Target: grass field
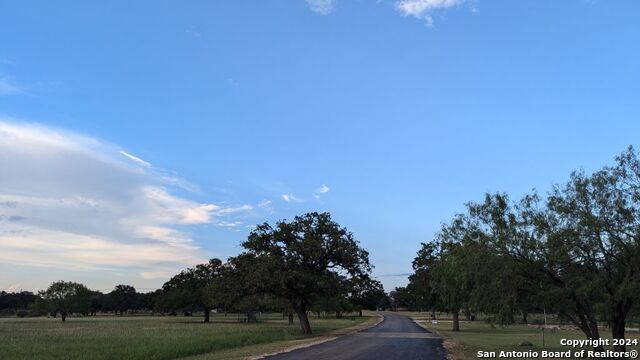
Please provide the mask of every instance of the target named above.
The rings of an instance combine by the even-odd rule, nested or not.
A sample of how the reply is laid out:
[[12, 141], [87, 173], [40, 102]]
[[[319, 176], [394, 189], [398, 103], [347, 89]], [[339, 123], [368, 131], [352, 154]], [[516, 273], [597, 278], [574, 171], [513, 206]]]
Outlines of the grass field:
[[[532, 350], [565, 351], [571, 349], [560, 345], [560, 339], [586, 339], [581, 331], [567, 330], [545, 330], [545, 347], [542, 346], [542, 333], [541, 329], [525, 325], [495, 326], [483, 321], [461, 322], [460, 326], [461, 332], [451, 332], [452, 323], [448, 320], [441, 320], [436, 324], [431, 324], [428, 320], [430, 314], [422, 313], [406, 313], [429, 328], [434, 330], [445, 338], [445, 346], [453, 359], [477, 359], [476, 351], [523, 351]], [[627, 338], [639, 338], [640, 336], [637, 332], [628, 332]], [[527, 341], [533, 344], [533, 347], [522, 347], [518, 345], [523, 341]], [[602, 330], [601, 335], [606, 338], [609, 334], [607, 330]]]
[[[23, 359], [173, 359], [203, 354], [207, 354], [207, 358], [216, 359], [216, 353], [236, 348], [253, 346], [252, 351], [260, 353], [263, 349], [254, 345], [300, 339], [306, 338], [301, 333], [297, 323], [291, 327], [280, 315], [275, 314], [263, 318], [261, 323], [240, 323], [235, 315], [215, 315], [210, 324], [204, 324], [201, 317], [154, 317], [150, 316], [124, 317], [107, 316], [103, 317], [68, 318], [66, 323], [50, 318], [0, 319], [0, 359], [6, 360]], [[310, 318], [314, 336], [325, 335], [340, 329], [360, 324], [370, 318], [346, 317], [342, 319], [328, 318]]]

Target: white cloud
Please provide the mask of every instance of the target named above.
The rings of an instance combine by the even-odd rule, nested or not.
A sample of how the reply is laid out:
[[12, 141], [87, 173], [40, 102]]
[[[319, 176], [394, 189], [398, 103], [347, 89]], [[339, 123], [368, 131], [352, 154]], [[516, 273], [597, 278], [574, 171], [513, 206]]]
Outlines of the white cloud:
[[186, 33], [195, 38], [199, 38], [202, 37], [202, 33], [199, 32], [193, 29], [189, 29], [185, 31], [187, 32]]
[[[166, 172], [154, 167], [149, 163], [115, 146], [93, 138], [38, 125], [0, 120], [0, 263], [49, 267], [72, 270], [117, 269], [148, 280], [159, 274], [171, 274], [185, 267], [206, 260], [206, 256], [188, 232], [190, 226], [231, 222], [227, 217], [253, 209], [248, 205], [233, 207], [209, 203], [199, 203], [174, 194], [175, 187], [183, 182], [178, 179], [166, 176]], [[21, 281], [18, 274], [11, 274], [12, 280]]]
[[174, 275], [172, 272], [166, 271], [144, 271], [140, 273], [140, 274], [143, 279], [167, 279]]
[[19, 292], [21, 289], [20, 284], [11, 284], [6, 288], [6, 292], [8, 293], [12, 293]]
[[149, 163], [145, 161], [140, 158], [130, 154], [122, 150], [121, 149], [120, 153], [131, 160], [132, 160], [145, 167], [151, 167], [153, 166]]
[[281, 197], [283, 201], [291, 203], [294, 202], [302, 202], [302, 199], [298, 198], [292, 194], [282, 194]]
[[312, 194], [314, 198], [319, 199], [320, 199], [321, 195], [328, 193], [330, 190], [330, 188], [326, 185], [323, 184], [323, 185], [316, 189]]
[[417, 18], [426, 20], [429, 26], [433, 26], [433, 19], [431, 15], [432, 11], [444, 9], [460, 5], [466, 1], [464, 0], [400, 0], [395, 3], [395, 9], [405, 16], [412, 16]]
[[258, 205], [258, 207], [265, 207], [271, 204], [273, 202], [270, 200], [265, 199], [261, 201]]
[[253, 206], [249, 205], [241, 205], [243, 206], [235, 207], [227, 207], [216, 211], [220, 214], [231, 214], [241, 212], [248, 212], [252, 210], [253, 210]]
[[0, 95], [16, 95], [23, 94], [24, 92], [21, 88], [12, 82], [7, 79], [1, 78], [0, 79]]
[[321, 15], [327, 15], [331, 13], [334, 9], [335, 5], [335, 0], [306, 0], [307, 4], [311, 11]]
[[16, 226], [10, 231], [1, 231], [0, 236], [0, 262], [7, 263], [19, 263], [25, 265], [60, 268], [71, 270], [125, 269], [130, 268], [135, 272], [156, 271], [167, 271], [175, 267], [174, 272], [185, 266], [206, 260], [199, 255], [195, 246], [184, 244], [172, 244], [164, 242], [154, 241], [122, 242], [100, 236], [75, 234], [70, 232], [50, 230], [31, 226]]
[[217, 225], [224, 227], [231, 228], [238, 227], [243, 225], [243, 223], [239, 221], [235, 221], [231, 222], [227, 221], [221, 221], [217, 222]]

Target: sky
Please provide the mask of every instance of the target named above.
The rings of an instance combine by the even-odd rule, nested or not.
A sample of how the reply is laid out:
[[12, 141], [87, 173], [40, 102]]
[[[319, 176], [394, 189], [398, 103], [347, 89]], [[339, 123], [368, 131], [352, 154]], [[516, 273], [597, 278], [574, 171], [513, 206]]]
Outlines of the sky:
[[309, 211], [329, 211], [369, 252], [375, 275], [389, 290], [406, 283], [416, 251], [470, 201], [481, 201], [485, 192], [505, 192], [516, 198], [535, 188], [542, 193], [567, 179], [572, 170], [592, 171], [610, 163], [629, 145], [640, 145], [640, 46], [640, 2], [592, 0], [429, 0], [117, 1], [101, 2], [0, 0], [0, 290], [38, 290], [59, 279], [82, 282], [93, 289], [108, 291], [118, 284], [132, 284], [140, 291], [152, 291], [182, 269], [215, 257], [225, 259], [241, 252], [240, 244], [255, 224], [287, 219]]

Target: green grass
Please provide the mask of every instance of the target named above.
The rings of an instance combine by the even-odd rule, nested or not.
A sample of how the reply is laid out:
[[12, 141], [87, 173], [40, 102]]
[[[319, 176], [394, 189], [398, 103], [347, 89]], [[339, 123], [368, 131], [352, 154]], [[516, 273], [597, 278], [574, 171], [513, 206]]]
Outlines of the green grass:
[[[461, 322], [460, 326], [461, 332], [451, 332], [452, 322], [445, 320], [441, 320], [436, 324], [431, 324], [428, 320], [430, 314], [422, 313], [407, 313], [407, 315], [419, 320], [427, 327], [436, 331], [445, 338], [445, 346], [453, 359], [477, 359], [476, 351], [494, 351], [498, 353], [502, 350], [507, 351], [525, 351], [530, 349], [536, 351], [546, 350], [551, 351], [565, 351], [573, 348], [560, 346], [560, 339], [585, 339], [584, 334], [579, 331], [562, 329], [558, 330], [545, 329], [545, 347], [542, 346], [542, 333], [541, 329], [525, 325], [493, 326], [483, 321]], [[533, 344], [533, 347], [522, 347], [518, 345], [523, 341], [527, 341]], [[627, 334], [627, 338], [639, 338], [640, 334], [631, 332]], [[609, 337], [608, 331], [603, 329], [600, 334], [605, 338]]]
[[[236, 315], [215, 315], [210, 324], [204, 324], [201, 317], [154, 317], [150, 316], [122, 317], [108, 316], [102, 317], [68, 318], [66, 323], [50, 318], [0, 319], [0, 360], [25, 359], [170, 359], [210, 353], [258, 344], [308, 338], [301, 333], [298, 324], [289, 327], [280, 315], [275, 314], [270, 316], [264, 316], [261, 323], [239, 323]], [[369, 318], [348, 317], [341, 319], [326, 318], [320, 319], [310, 318], [314, 336], [322, 335], [363, 322]]]

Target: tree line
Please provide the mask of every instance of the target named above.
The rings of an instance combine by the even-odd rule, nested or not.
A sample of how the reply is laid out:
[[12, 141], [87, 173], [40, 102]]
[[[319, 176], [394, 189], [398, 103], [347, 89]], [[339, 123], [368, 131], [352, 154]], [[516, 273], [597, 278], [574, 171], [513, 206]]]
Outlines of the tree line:
[[24, 291], [9, 293], [4, 291], [0, 292], [0, 315], [9, 316], [15, 315], [19, 317], [32, 316], [42, 316], [47, 315], [56, 317], [59, 315], [64, 323], [69, 314], [80, 314], [86, 316], [95, 316], [98, 312], [103, 313], [113, 312], [115, 314], [123, 315], [132, 310], [139, 311], [153, 311], [153, 304], [155, 293], [140, 293], [131, 285], [117, 285], [111, 292], [105, 293], [88, 289], [85, 285], [76, 282], [56, 281], [49, 286], [46, 290], [35, 293], [28, 291]]
[[[631, 148], [616, 157], [615, 165], [604, 167], [590, 175], [580, 171], [573, 172], [565, 183], [556, 186], [544, 197], [532, 192], [515, 201], [505, 193], [487, 194], [482, 202], [469, 202], [464, 211], [443, 225], [432, 242], [423, 243], [414, 260], [409, 284], [392, 292], [392, 297], [407, 307], [443, 311], [453, 314], [453, 330], [458, 332], [460, 314], [471, 320], [478, 313], [486, 314], [493, 321], [505, 324], [514, 323], [519, 316], [526, 324], [528, 315], [534, 313], [556, 314], [561, 321], [575, 325], [587, 338], [598, 339], [606, 327], [613, 338], [623, 339], [628, 320], [640, 311], [640, 163], [637, 153]], [[624, 344], [619, 344], [615, 350], [624, 352]]]
[[[122, 315], [131, 310], [149, 311], [168, 314], [204, 312], [204, 322], [209, 322], [211, 310], [246, 313], [247, 321], [255, 321], [257, 313], [263, 311], [281, 311], [293, 324], [293, 317], [297, 317], [303, 333], [311, 333], [309, 314], [331, 313], [340, 318], [345, 312], [360, 311], [360, 317], [363, 309], [375, 310], [389, 301], [381, 283], [371, 277], [371, 266], [368, 253], [354, 238], [352, 233], [332, 220], [329, 213], [314, 212], [295, 217], [291, 222], [279, 221], [273, 226], [266, 223], [257, 226], [242, 244], [243, 252], [225, 262], [214, 258], [207, 263], [183, 270], [164, 283], [161, 289], [148, 293], [138, 293], [134, 287], [120, 284], [107, 294], [90, 290], [81, 283], [62, 281], [53, 282], [46, 290], [31, 295], [31, 300], [24, 302], [23, 309], [29, 309], [32, 315], [60, 315], [63, 323], [70, 314], [94, 315], [98, 312], [111, 312]], [[0, 295], [0, 305], [5, 294]]]

